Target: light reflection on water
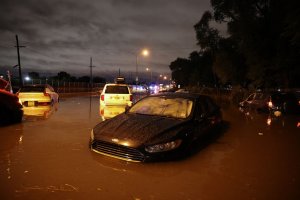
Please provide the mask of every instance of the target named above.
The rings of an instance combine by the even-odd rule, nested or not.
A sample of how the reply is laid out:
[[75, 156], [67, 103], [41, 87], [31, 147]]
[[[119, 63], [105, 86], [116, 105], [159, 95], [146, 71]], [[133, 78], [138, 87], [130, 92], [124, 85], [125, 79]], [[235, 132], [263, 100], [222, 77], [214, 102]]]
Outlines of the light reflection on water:
[[[23, 199], [81, 199], [85, 198], [94, 199], [131, 199], [135, 198], [146, 199], [207, 199], [299, 199], [300, 162], [299, 158], [300, 146], [299, 121], [297, 116], [282, 116], [275, 118], [267, 114], [255, 113], [240, 113], [236, 107], [228, 107], [224, 112], [224, 119], [229, 125], [225, 133], [198, 150], [193, 154], [185, 159], [164, 162], [150, 163], [129, 163], [100, 155], [89, 150], [88, 143], [91, 129], [102, 120], [99, 114], [99, 97], [75, 97], [62, 100], [59, 104], [59, 109], [46, 120], [39, 120], [35, 121], [25, 120], [19, 124], [0, 127], [0, 199], [12, 199], [16, 197]], [[285, 193], [280, 191], [289, 191]]]

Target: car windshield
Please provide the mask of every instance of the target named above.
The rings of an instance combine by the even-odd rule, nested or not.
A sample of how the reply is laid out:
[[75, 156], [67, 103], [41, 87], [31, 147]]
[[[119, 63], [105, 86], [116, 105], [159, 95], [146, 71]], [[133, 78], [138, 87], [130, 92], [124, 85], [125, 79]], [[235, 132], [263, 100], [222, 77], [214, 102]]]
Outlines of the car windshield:
[[22, 88], [21, 87], [20, 92], [44, 92], [45, 88], [41, 86], [35, 87], [26, 87], [26, 86]]
[[193, 104], [193, 101], [183, 98], [167, 98], [163, 96], [161, 97], [148, 97], [143, 99], [135, 104], [129, 111], [129, 113], [142, 114], [149, 115], [153, 115], [169, 117], [178, 118], [184, 119], [190, 116]]
[[126, 86], [107, 86], [105, 92], [107, 94], [129, 94], [128, 87]]

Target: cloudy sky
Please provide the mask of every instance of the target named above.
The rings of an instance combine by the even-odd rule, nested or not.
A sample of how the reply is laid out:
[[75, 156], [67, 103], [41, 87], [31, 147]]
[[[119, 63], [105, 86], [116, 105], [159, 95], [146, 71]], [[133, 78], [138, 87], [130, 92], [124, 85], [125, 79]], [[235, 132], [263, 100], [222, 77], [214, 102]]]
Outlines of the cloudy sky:
[[[27, 47], [20, 49], [22, 67], [24, 72], [29, 71], [35, 71], [41, 74], [48, 73], [56, 74], [60, 71], [65, 71], [73, 75], [89, 75], [90, 56], [93, 58], [93, 73], [100, 76], [104, 73], [116, 72], [120, 69], [122, 73], [136, 73], [136, 56], [138, 60], [138, 69], [141, 74], [147, 66], [155, 73], [170, 73], [169, 64], [178, 57], [188, 57], [193, 50], [197, 50], [195, 32], [193, 27], [200, 19], [204, 11], [210, 10], [209, 0], [0, 0], [0, 70], [6, 70], [17, 64], [16, 33], [19, 38], [19, 44]], [[146, 59], [139, 54], [143, 48], [149, 49], [150, 54]]]

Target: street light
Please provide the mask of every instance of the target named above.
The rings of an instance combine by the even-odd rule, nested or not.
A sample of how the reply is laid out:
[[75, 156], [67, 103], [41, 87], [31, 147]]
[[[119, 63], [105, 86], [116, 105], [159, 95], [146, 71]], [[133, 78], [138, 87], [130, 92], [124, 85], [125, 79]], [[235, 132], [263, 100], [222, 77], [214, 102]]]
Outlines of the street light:
[[147, 57], [149, 55], [149, 51], [147, 49], [143, 49], [142, 51], [137, 53], [136, 56], [136, 85], [137, 85], [139, 80], [138, 75], [138, 56], [141, 55], [145, 57]]
[[32, 85], [33, 83], [33, 79], [32, 79], [28, 76], [27, 76], [24, 78], [26, 82], [32, 81], [31, 82]]

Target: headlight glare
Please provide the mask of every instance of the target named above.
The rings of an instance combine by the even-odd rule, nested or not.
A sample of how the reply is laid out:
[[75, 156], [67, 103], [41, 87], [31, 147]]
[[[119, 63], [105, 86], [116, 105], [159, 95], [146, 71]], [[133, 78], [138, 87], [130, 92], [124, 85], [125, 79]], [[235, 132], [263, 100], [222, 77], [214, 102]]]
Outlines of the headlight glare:
[[149, 146], [145, 147], [145, 150], [150, 153], [152, 153], [168, 151], [172, 150], [178, 147], [179, 147], [182, 142], [182, 140], [180, 139], [176, 140], [170, 142], [159, 144]]

